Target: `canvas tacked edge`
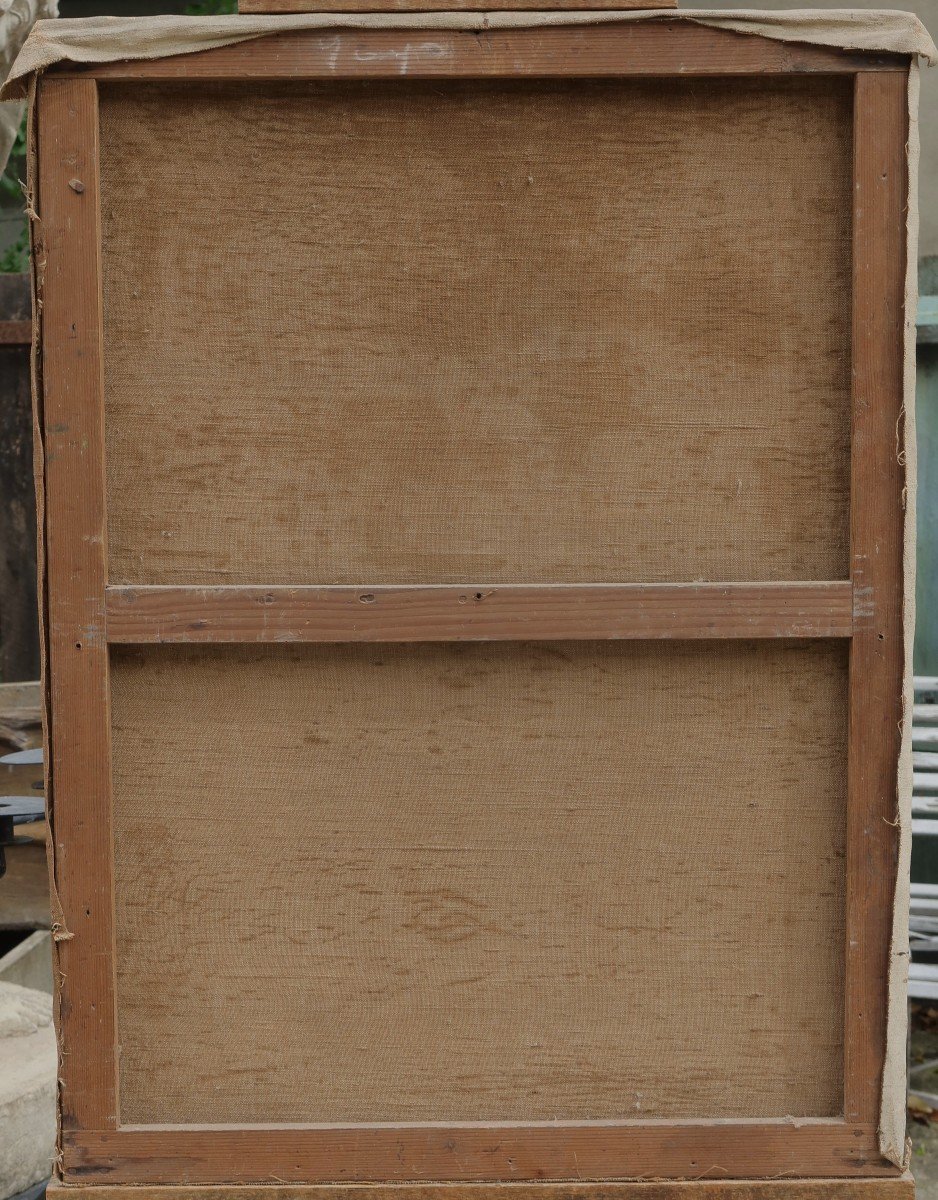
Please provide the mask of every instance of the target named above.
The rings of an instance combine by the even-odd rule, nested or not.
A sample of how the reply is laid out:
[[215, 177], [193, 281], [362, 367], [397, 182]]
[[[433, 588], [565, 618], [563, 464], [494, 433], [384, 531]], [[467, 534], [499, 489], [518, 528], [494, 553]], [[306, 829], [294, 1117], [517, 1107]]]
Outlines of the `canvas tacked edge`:
[[913, 58], [908, 72], [908, 98], [906, 245], [903, 341], [903, 430], [897, 433], [897, 452], [905, 468], [903, 551], [903, 683], [900, 751], [897, 775], [897, 822], [899, 834], [888, 970], [887, 1028], [878, 1131], [880, 1154], [903, 1171], [909, 1167], [911, 1146], [906, 1134], [906, 1053], [908, 1016], [909, 930], [909, 879], [911, 858], [913, 650], [915, 624], [916, 486], [917, 477], [915, 404], [918, 210], [917, 182], [919, 158], [918, 108], [919, 66]]

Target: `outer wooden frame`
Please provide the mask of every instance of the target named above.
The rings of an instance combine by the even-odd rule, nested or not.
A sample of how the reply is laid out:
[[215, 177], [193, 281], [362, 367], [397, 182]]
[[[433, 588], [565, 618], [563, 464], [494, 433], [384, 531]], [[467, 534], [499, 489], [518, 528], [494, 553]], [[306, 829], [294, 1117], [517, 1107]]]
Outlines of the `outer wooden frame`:
[[[59, 950], [63, 1168], [67, 1183], [162, 1184], [478, 1181], [752, 1178], [796, 1175], [830, 1179], [828, 1195], [857, 1196], [849, 1178], [898, 1178], [899, 1170], [879, 1156], [877, 1137], [893, 883], [897, 851], [896, 782], [902, 665], [902, 468], [895, 450], [901, 418], [907, 60], [895, 56], [849, 54], [726, 33], [686, 23], [664, 21], [637, 25], [467, 33], [368, 31], [283, 35], [189, 56], [50, 73], [38, 85], [38, 255], [43, 299], [42, 428], [44, 441], [55, 881], [63, 913]], [[99, 80], [324, 78], [401, 75], [416, 77], [830, 73], [855, 75], [854, 364], [851, 580], [804, 584], [542, 587], [393, 588], [107, 588], [97, 98]], [[840, 1119], [753, 1121], [612, 1121], [512, 1124], [205, 1127], [122, 1127], [118, 1116], [107, 642], [267, 640], [271, 630], [306, 640], [605, 637], [843, 637], [851, 639], [844, 1114]], [[593, 1198], [635, 1186], [605, 1182], [590, 1190]]]
[[[348, 1185], [237, 1185], [230, 1187], [156, 1185], [152, 1186], [86, 1186], [81, 1189], [82, 1200], [914, 1200], [915, 1188], [910, 1173], [888, 1179], [792, 1180], [727, 1181], [697, 1180], [688, 1181], [501, 1183], [494, 1184]], [[46, 1192], [50, 1200], [62, 1200], [75, 1194], [74, 1187], [53, 1182]]]

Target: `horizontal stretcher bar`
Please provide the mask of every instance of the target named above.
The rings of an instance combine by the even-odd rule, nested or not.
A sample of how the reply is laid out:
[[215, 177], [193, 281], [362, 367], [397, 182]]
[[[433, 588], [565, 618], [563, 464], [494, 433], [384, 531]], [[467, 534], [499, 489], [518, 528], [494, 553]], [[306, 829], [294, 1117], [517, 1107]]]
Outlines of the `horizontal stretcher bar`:
[[254, 587], [111, 586], [106, 591], [106, 640], [113, 643], [205, 642], [335, 642], [702, 638], [832, 638], [851, 636], [854, 626], [852, 585], [847, 581], [801, 583], [464, 585], [353, 587]]

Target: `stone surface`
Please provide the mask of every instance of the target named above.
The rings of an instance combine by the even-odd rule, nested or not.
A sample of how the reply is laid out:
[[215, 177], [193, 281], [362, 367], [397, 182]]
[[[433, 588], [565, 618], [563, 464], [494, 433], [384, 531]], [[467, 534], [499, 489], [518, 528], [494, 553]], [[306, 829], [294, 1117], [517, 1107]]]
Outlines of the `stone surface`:
[[53, 992], [52, 953], [51, 934], [45, 930], [37, 930], [27, 936], [4, 956], [0, 957], [0, 983], [13, 983], [25, 988], [30, 988], [49, 994]]
[[24, 1190], [51, 1174], [54, 1152], [57, 1060], [51, 997], [45, 993], [7, 983], [0, 983], [0, 1200]]

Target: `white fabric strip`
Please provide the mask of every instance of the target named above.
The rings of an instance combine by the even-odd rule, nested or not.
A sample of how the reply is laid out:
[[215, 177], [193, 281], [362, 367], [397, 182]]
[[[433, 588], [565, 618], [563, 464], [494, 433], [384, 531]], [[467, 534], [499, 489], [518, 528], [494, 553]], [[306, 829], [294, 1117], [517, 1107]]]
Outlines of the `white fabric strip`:
[[0, 98], [25, 98], [27, 77], [62, 61], [89, 63], [154, 58], [200, 51], [285, 31], [332, 29], [418, 29], [481, 30], [623, 22], [684, 20], [780, 40], [866, 51], [890, 52], [923, 57], [930, 62], [938, 62], [938, 51], [921, 22], [911, 13], [882, 10], [736, 10], [696, 10], [692, 13], [673, 10], [633, 10], [629, 11], [327, 14], [264, 16], [109, 18], [68, 19], [37, 24], [18, 58]]
[[903, 387], [906, 494], [903, 555], [904, 573], [904, 672], [898, 790], [899, 850], [894, 898], [888, 986], [887, 1037], [880, 1108], [879, 1139], [881, 1154], [897, 1165], [908, 1167], [911, 1147], [906, 1138], [906, 1079], [909, 947], [909, 881], [911, 854], [913, 655], [915, 620], [916, 548], [916, 425], [915, 421], [916, 313], [918, 300], [917, 253], [919, 215], [917, 185], [919, 154], [918, 110], [919, 68], [914, 60], [909, 75], [909, 126], [907, 150], [909, 197], [907, 212], [907, 249], [905, 290]]
[[[57, 17], [58, 0], [0, 0], [0, 78], [6, 79], [32, 28], [38, 19]], [[0, 104], [0, 172], [5, 167], [22, 120], [24, 105], [21, 101]]]

